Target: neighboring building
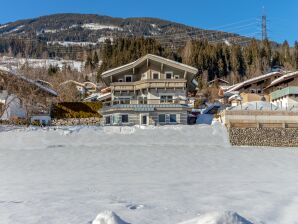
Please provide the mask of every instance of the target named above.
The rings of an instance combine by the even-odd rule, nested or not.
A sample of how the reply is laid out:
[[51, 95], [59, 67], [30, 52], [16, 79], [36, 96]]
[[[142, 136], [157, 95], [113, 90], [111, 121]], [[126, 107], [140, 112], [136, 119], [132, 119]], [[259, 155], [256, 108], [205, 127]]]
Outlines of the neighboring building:
[[288, 109], [290, 109], [294, 107], [298, 107], [298, 71], [286, 74], [271, 82], [271, 83], [266, 89], [266, 91], [270, 92], [271, 100], [272, 103], [281, 108]]
[[69, 88], [69, 85], [72, 85], [76, 86], [78, 92], [82, 95], [88, 94], [92, 94], [97, 92], [98, 88], [102, 87], [101, 86], [97, 86], [95, 83], [87, 81], [85, 82], [80, 83], [80, 82], [72, 80], [68, 80], [60, 84], [60, 88]]
[[225, 104], [232, 104], [232, 106], [239, 105], [242, 103], [257, 101], [270, 101], [270, 96], [269, 98], [270, 90], [267, 89], [268, 84], [269, 85], [275, 80], [282, 76], [282, 73], [278, 72], [272, 72], [267, 74], [255, 77], [244, 81], [227, 88], [221, 88], [219, 95], [219, 96], [223, 98], [219, 101]]
[[223, 88], [224, 89], [229, 87], [229, 82], [223, 79], [219, 78], [215, 78], [214, 80], [208, 82], [208, 86], [210, 87], [214, 86]]
[[[0, 66], [0, 116], [0, 120], [10, 120], [16, 118], [25, 118], [27, 117], [25, 105], [25, 101], [27, 100], [28, 94], [32, 94], [31, 97], [30, 102], [27, 102], [27, 110], [30, 106], [30, 111], [43, 112], [51, 104], [52, 100], [58, 96], [57, 92], [50, 87], [47, 83], [41, 80], [32, 80], [13, 70]], [[11, 84], [8, 88], [7, 83]]]
[[196, 68], [180, 63], [154, 55], [149, 54], [134, 62], [105, 72], [101, 76], [106, 85], [111, 87], [111, 106], [106, 106], [102, 109], [103, 121], [104, 125], [140, 125], [187, 124], [187, 117], [188, 113], [191, 109], [187, 104], [187, 95], [189, 91], [194, 91], [196, 87], [194, 80], [195, 75], [199, 72]]
[[298, 128], [298, 114], [297, 110], [295, 111], [286, 111], [278, 107], [271, 103], [267, 102], [260, 101], [252, 102], [242, 104], [235, 107], [230, 108], [221, 112], [221, 118], [224, 124], [229, 127], [240, 128]]
[[252, 78], [245, 81], [237, 84], [227, 89], [226, 92], [228, 93], [232, 92], [247, 93], [262, 94], [267, 93], [265, 90], [267, 86], [271, 84], [274, 80], [282, 76], [283, 74], [279, 72], [273, 72], [271, 73], [270, 73]]

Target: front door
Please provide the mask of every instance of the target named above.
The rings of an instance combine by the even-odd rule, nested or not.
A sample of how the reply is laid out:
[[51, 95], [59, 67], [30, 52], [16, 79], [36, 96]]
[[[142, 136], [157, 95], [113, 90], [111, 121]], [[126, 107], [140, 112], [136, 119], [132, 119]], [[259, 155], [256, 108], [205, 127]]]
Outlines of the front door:
[[143, 125], [148, 125], [148, 115], [145, 114], [141, 114], [140, 119], [140, 124]]

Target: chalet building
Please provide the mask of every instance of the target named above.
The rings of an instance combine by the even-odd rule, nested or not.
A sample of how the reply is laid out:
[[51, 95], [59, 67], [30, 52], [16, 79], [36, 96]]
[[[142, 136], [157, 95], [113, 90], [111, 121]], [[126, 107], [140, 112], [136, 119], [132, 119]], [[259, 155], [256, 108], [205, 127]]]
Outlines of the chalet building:
[[282, 76], [283, 76], [283, 74], [279, 72], [273, 72], [266, 74], [249, 79], [235, 85], [227, 89], [226, 92], [233, 92], [246, 93], [261, 94], [265, 94], [269, 92], [267, 90], [266, 92], [266, 87], [271, 84], [274, 80]]
[[105, 106], [102, 110], [104, 125], [153, 125], [176, 124], [187, 124], [187, 118], [188, 112], [192, 109], [188, 106], [187, 97], [187, 93], [196, 89], [196, 83], [194, 78], [198, 71], [196, 68], [164, 58], [154, 55], [149, 54], [133, 62], [125, 65], [105, 72], [101, 74], [102, 79], [106, 85], [110, 87], [111, 95], [111, 105]]
[[266, 88], [275, 80], [284, 75], [280, 72], [272, 72], [267, 74], [266, 74], [249, 79], [237, 84], [227, 88], [222, 88], [222, 93], [218, 95], [222, 97], [221, 103], [228, 103], [234, 106], [244, 103], [256, 101], [265, 101], [269, 102], [270, 100], [270, 90]]
[[298, 72], [296, 71], [297, 72], [292, 72], [284, 75], [278, 78], [271, 82], [271, 83], [266, 89], [266, 91], [271, 93], [270, 94], [271, 102], [277, 106], [281, 108], [288, 109], [290, 109], [294, 107], [298, 107]]

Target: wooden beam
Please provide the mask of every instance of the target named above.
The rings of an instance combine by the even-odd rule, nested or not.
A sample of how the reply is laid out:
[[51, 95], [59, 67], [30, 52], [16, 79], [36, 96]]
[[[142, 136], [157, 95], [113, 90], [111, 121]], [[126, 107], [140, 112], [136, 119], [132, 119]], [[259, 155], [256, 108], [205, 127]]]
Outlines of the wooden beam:
[[110, 77], [110, 81], [112, 84], [113, 80], [113, 77], [111, 75]]
[[162, 62], [161, 64], [161, 72], [163, 72], [164, 68], [164, 64]]
[[185, 71], [184, 74], [184, 79], [186, 79], [187, 73], [187, 71]]
[[133, 76], [135, 73], [135, 67], [133, 67]]
[[147, 67], [149, 67], [149, 59], [147, 57]]

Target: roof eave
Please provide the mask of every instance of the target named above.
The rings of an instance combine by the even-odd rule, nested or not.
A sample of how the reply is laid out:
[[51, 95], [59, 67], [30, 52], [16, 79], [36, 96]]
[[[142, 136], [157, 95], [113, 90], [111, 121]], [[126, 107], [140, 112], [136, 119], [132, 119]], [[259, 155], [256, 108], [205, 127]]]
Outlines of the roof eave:
[[198, 73], [198, 69], [169, 59], [164, 58], [159, 56], [149, 54], [131, 63], [121, 66], [117, 68], [112, 69], [102, 73], [101, 76], [102, 78], [106, 78], [125, 71], [132, 69], [142, 63], [147, 59], [155, 61], [161, 61], [161, 63], [163, 63], [181, 70], [185, 71], [194, 75], [195, 75]]

